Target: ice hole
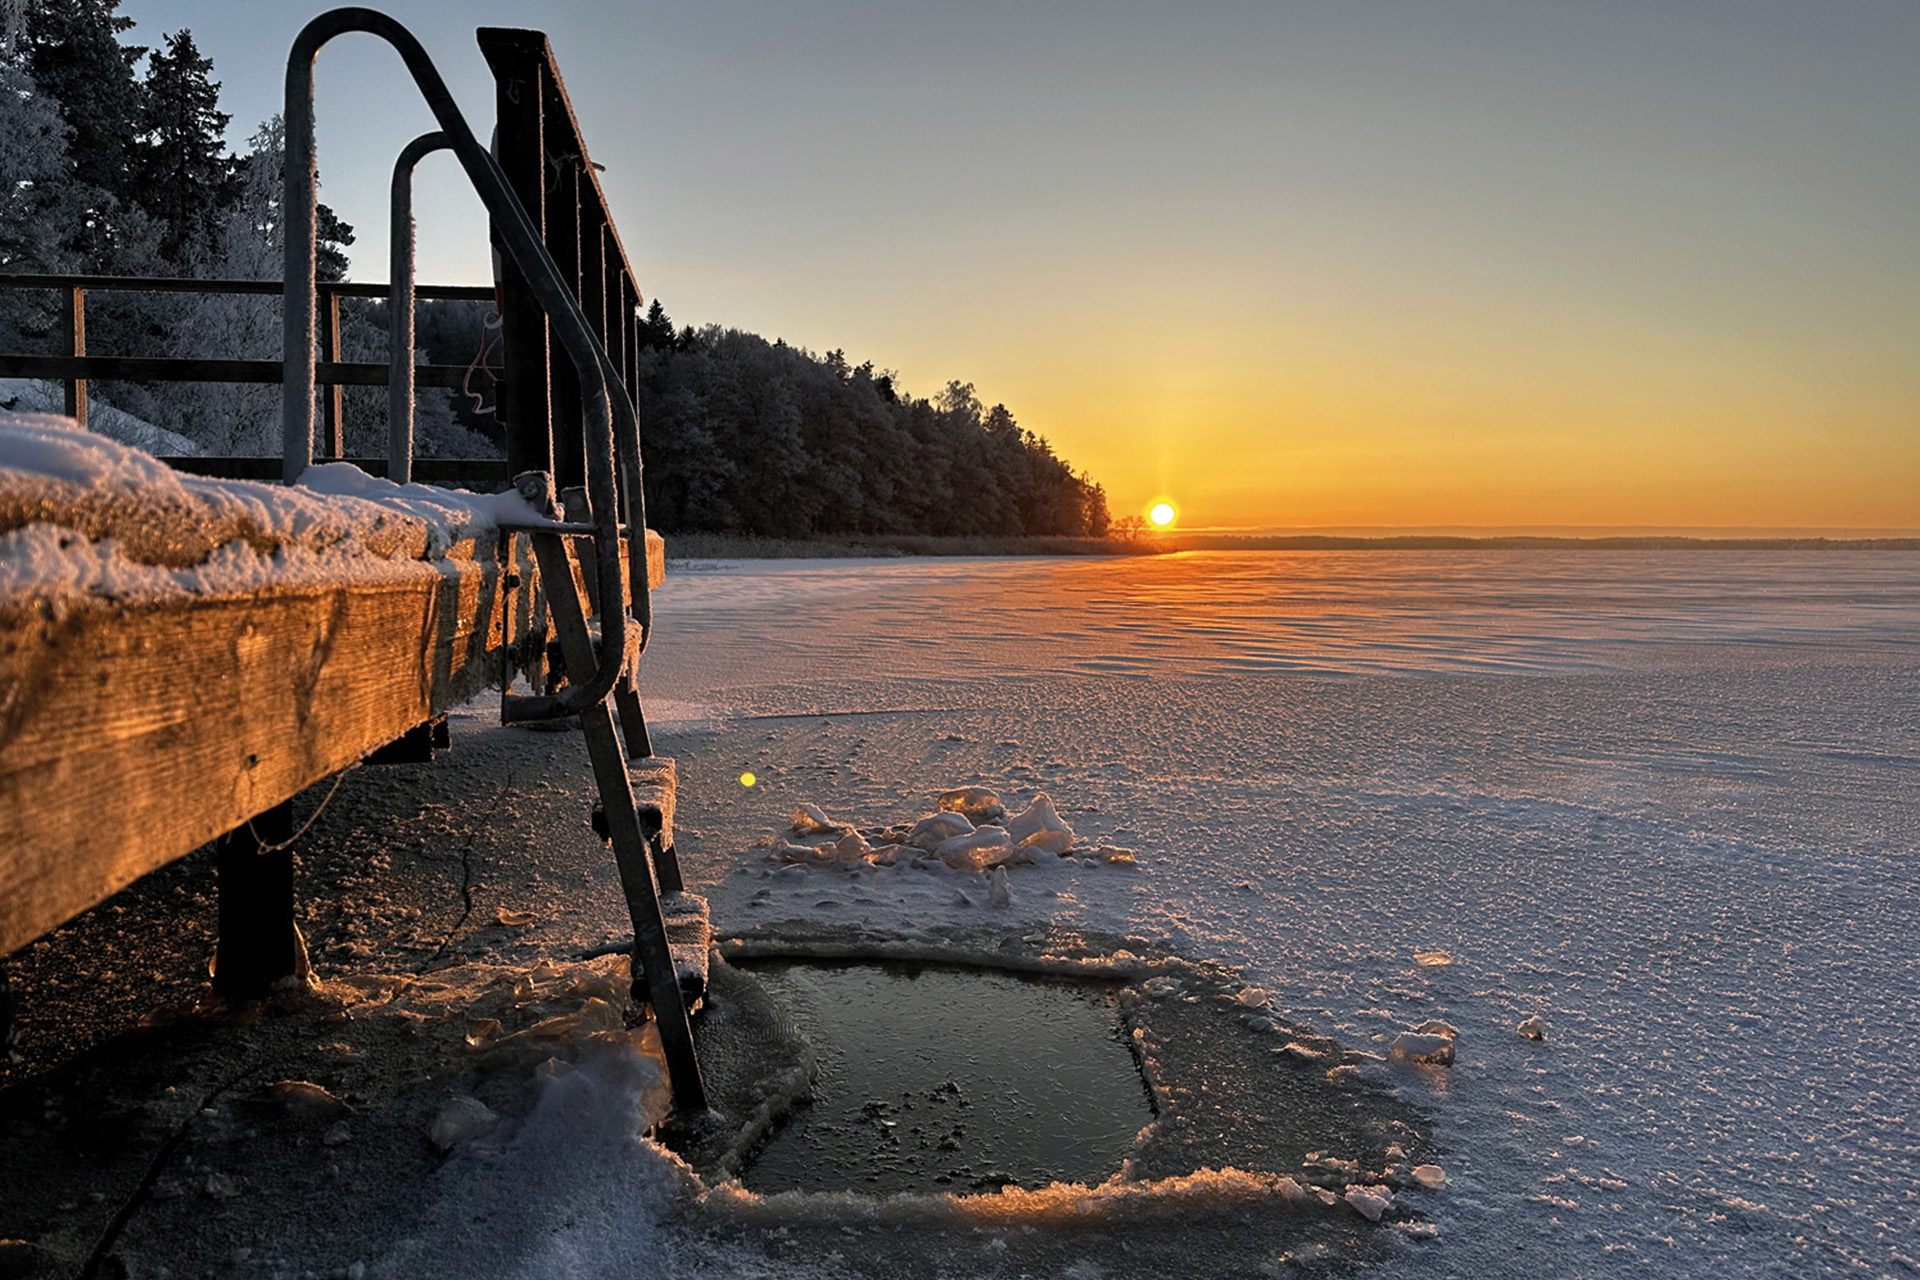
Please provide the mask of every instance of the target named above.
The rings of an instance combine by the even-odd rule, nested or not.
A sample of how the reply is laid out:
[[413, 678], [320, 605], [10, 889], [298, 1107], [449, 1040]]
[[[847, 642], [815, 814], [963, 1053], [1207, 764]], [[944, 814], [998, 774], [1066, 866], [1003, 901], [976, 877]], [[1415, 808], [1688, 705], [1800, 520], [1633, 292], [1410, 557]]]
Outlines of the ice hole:
[[1014, 1184], [1031, 1189], [1059, 1181], [1099, 1183], [1116, 1173], [1153, 1112], [1114, 1001], [1115, 985], [1028, 977], [1003, 971], [926, 965], [782, 963], [754, 964], [753, 971], [813, 1049], [819, 1065], [808, 1105], [799, 1106], [745, 1167], [745, 1187], [764, 1194], [790, 1190], [932, 1191], [973, 1192]]

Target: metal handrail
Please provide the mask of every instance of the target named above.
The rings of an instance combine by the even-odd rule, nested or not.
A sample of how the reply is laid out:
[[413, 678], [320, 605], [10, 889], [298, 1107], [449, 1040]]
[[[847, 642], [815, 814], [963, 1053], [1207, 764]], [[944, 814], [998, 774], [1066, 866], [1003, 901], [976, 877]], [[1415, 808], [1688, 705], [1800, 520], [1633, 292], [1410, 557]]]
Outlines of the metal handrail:
[[[587, 486], [594, 533], [596, 579], [603, 604], [617, 606], [625, 594], [620, 565], [620, 530], [615, 459], [617, 417], [620, 439], [639, 437], [632, 407], [623, 390], [617, 412], [607, 381], [611, 363], [493, 156], [478, 142], [424, 48], [400, 22], [378, 11], [350, 6], [323, 13], [307, 24], [295, 39], [287, 63], [284, 100], [286, 136], [282, 213], [285, 223], [284, 285], [283, 478], [291, 484], [311, 462], [314, 433], [317, 181], [314, 150], [313, 67], [319, 49], [336, 36], [357, 30], [382, 38], [397, 51], [493, 221], [502, 244], [526, 280], [576, 371], [581, 386]], [[593, 676], [553, 694], [514, 699], [509, 705], [509, 719], [551, 718], [579, 712], [604, 700], [638, 649], [629, 643], [626, 607], [602, 607], [602, 645]], [[633, 606], [649, 614], [642, 544], [638, 578], [643, 587]], [[625, 468], [639, 481], [637, 449]], [[628, 495], [639, 506], [637, 485]]]
[[390, 243], [389, 372], [388, 477], [403, 485], [411, 481], [415, 395], [413, 354], [415, 330], [414, 225], [412, 214], [412, 176], [417, 163], [427, 155], [452, 145], [445, 134], [437, 131], [418, 136], [403, 148], [395, 163], [391, 183]]

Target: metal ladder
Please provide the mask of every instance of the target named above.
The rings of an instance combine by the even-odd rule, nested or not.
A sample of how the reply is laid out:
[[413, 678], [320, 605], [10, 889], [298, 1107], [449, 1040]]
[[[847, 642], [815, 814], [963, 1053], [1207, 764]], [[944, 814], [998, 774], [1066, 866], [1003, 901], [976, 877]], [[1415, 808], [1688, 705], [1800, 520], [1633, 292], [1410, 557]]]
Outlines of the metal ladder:
[[[527, 535], [545, 588], [549, 612], [569, 675], [565, 688], [531, 695], [503, 694], [503, 719], [510, 723], [578, 715], [586, 738], [602, 812], [634, 928], [633, 993], [650, 1005], [660, 1034], [676, 1106], [683, 1114], [707, 1111], [706, 1095], [662, 908], [662, 893], [680, 895], [684, 884], [657, 806], [637, 806], [629, 764], [655, 765], [632, 670], [652, 630], [638, 421], [619, 375], [494, 157], [477, 141], [425, 50], [406, 28], [383, 12], [344, 7], [321, 14], [300, 31], [289, 54], [285, 89], [283, 477], [291, 484], [311, 462], [314, 433], [317, 183], [313, 142], [313, 63], [320, 48], [339, 34], [357, 30], [383, 38], [398, 52], [441, 129], [402, 154], [407, 168], [427, 147], [452, 150], [490, 214], [502, 245], [527, 282], [580, 379], [587, 486], [567, 492], [569, 519], [502, 527], [503, 581], [515, 536]], [[602, 626], [596, 643], [574, 579], [570, 539], [582, 550], [581, 567]], [[551, 478], [531, 472], [515, 481], [539, 509], [551, 509]], [[411, 431], [411, 376], [391, 407]], [[616, 736], [608, 695], [618, 704], [627, 743]], [[392, 284], [398, 302], [401, 280], [397, 270]]]

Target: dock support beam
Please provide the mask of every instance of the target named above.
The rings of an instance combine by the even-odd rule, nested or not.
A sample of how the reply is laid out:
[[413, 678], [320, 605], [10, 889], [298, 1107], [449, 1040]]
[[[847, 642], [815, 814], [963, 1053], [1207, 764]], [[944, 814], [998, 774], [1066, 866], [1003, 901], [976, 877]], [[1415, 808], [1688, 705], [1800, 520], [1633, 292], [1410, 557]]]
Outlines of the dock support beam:
[[286, 979], [303, 979], [308, 971], [305, 946], [294, 919], [293, 853], [287, 846], [295, 834], [290, 800], [268, 810], [216, 841], [218, 896], [218, 938], [213, 979], [214, 991], [230, 1000], [264, 996]]

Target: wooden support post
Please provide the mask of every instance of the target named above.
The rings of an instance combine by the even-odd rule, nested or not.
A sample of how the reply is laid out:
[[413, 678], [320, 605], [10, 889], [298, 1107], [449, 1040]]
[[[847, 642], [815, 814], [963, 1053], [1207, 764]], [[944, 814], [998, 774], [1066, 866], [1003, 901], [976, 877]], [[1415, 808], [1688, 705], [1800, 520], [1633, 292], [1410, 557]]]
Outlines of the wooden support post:
[[[63, 343], [70, 357], [78, 359], [86, 357], [85, 288], [73, 286], [66, 290], [67, 295], [60, 317]], [[68, 377], [64, 384], [64, 413], [75, 420], [83, 430], [88, 427], [88, 383], [84, 378]]]
[[[548, 379], [551, 390], [552, 422], [552, 470], [558, 490], [586, 484], [583, 396], [578, 374], [570, 358], [555, 345], [549, 349]], [[577, 300], [581, 293], [581, 227], [579, 159], [573, 155], [553, 157], [558, 166], [556, 188], [548, 200], [545, 239], [550, 253]]]
[[578, 299], [590, 327], [603, 346], [607, 345], [607, 303], [608, 287], [605, 258], [605, 228], [594, 210], [582, 208], [580, 236], [580, 287]]
[[213, 984], [217, 993], [232, 1000], [265, 995], [286, 978], [304, 978], [308, 969], [305, 947], [294, 919], [293, 858], [291, 848], [273, 848], [291, 841], [294, 829], [290, 800], [268, 810], [216, 841], [218, 888], [218, 937]]
[[378, 748], [363, 759], [363, 763], [369, 765], [432, 763], [435, 749], [447, 747], [449, 740], [446, 715], [442, 715], [416, 725], [400, 736]]
[[[581, 721], [635, 935], [635, 991], [645, 990], [651, 1004], [667, 1062], [675, 1102], [684, 1113], [705, 1112], [707, 1103], [684, 1000], [674, 966], [645, 839], [640, 827], [630, 778], [607, 704], [603, 701], [581, 712]], [[594, 669], [595, 657], [570, 562], [560, 536], [536, 533], [530, 535], [568, 666], [584, 673]]]
[[[323, 386], [321, 391], [325, 456], [331, 459], [345, 458], [343, 408], [343, 390], [341, 385], [334, 383]], [[321, 319], [320, 346], [320, 360], [324, 362], [340, 361], [341, 335], [340, 296], [337, 291], [327, 290], [323, 294], [324, 313]]]
[[[519, 268], [503, 253], [499, 281], [504, 366], [496, 414], [503, 431], [510, 474], [553, 470], [549, 325]], [[544, 237], [547, 215], [544, 125], [546, 40], [537, 33], [481, 28], [477, 38], [496, 80], [495, 152], [509, 183], [536, 230]]]

